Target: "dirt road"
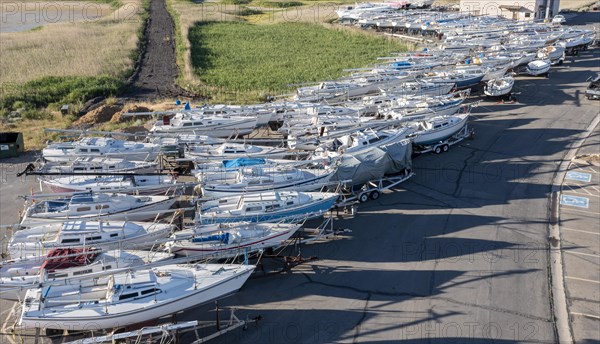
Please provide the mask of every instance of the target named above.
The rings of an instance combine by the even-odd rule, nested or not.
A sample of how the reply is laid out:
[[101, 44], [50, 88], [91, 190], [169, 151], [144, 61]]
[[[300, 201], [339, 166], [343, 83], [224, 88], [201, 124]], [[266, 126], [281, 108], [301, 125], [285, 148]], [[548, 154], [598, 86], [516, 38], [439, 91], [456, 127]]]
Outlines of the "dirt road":
[[178, 75], [178, 68], [176, 63], [174, 22], [166, 8], [165, 0], [150, 0], [149, 17], [144, 34], [144, 46], [138, 67], [129, 82], [129, 89], [122, 97], [135, 100], [148, 100], [158, 98], [180, 97], [178, 96], [192, 97], [193, 95], [177, 86], [175, 82]]

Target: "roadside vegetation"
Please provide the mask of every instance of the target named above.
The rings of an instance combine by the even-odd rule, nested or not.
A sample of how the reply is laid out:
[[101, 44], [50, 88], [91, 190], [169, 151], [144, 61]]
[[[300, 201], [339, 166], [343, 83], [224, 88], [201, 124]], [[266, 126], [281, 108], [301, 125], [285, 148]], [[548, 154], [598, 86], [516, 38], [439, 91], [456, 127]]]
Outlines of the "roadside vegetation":
[[[0, 131], [12, 130], [24, 132], [27, 148], [38, 147], [41, 142], [39, 137], [40, 125], [64, 128], [71, 124], [74, 116], [61, 116], [58, 112], [62, 104], [69, 104], [71, 113], [77, 112], [87, 100], [99, 96], [113, 96], [122, 91], [126, 79], [131, 75], [141, 48], [140, 40], [146, 16], [145, 8], [147, 4], [145, 0], [101, 0], [96, 2], [102, 9], [104, 16], [97, 19], [49, 24], [29, 31], [0, 33], [0, 49], [2, 53], [0, 60]], [[40, 123], [31, 123], [36, 120]]]

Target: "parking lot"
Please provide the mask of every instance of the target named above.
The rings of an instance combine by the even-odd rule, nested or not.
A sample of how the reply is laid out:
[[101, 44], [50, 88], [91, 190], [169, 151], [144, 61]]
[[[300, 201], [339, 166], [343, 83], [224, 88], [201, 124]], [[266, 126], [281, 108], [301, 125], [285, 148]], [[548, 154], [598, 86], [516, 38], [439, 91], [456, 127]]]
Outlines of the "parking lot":
[[560, 211], [560, 227], [563, 253], [564, 273], [567, 300], [573, 337], [576, 342], [581, 342], [586, 338], [599, 338], [600, 330], [600, 187], [599, 183], [600, 173], [600, 162], [597, 158], [590, 162], [589, 154], [599, 154], [600, 140], [600, 131], [597, 127], [592, 136], [585, 142], [578, 155], [570, 164], [561, 188]]

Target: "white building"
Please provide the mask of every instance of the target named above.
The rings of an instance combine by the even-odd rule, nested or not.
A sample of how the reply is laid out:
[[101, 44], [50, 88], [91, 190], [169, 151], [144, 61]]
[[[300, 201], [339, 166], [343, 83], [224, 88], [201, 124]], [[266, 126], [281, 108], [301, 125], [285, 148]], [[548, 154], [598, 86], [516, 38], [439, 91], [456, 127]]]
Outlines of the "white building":
[[560, 0], [460, 0], [460, 12], [469, 13], [473, 15], [485, 15], [500, 16], [517, 20], [538, 20], [549, 19], [558, 14], [559, 8]]

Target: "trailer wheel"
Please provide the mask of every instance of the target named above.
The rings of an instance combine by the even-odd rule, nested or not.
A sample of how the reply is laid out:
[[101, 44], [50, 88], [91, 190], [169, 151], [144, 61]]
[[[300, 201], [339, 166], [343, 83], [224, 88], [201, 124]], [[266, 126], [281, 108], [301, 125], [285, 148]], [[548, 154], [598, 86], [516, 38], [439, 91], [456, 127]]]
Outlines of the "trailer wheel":
[[442, 151], [441, 147], [440, 146], [436, 146], [434, 149], [434, 153], [436, 154], [440, 154]]
[[443, 152], [447, 152], [449, 149], [449, 145], [445, 144], [443, 145], [442, 146], [442, 150]]
[[368, 201], [369, 197], [368, 193], [365, 192], [365, 193], [360, 194], [358, 198], [358, 199], [360, 203], [364, 203]]
[[375, 190], [370, 193], [370, 198], [373, 200], [377, 200], [380, 196], [380, 192], [377, 190]]

